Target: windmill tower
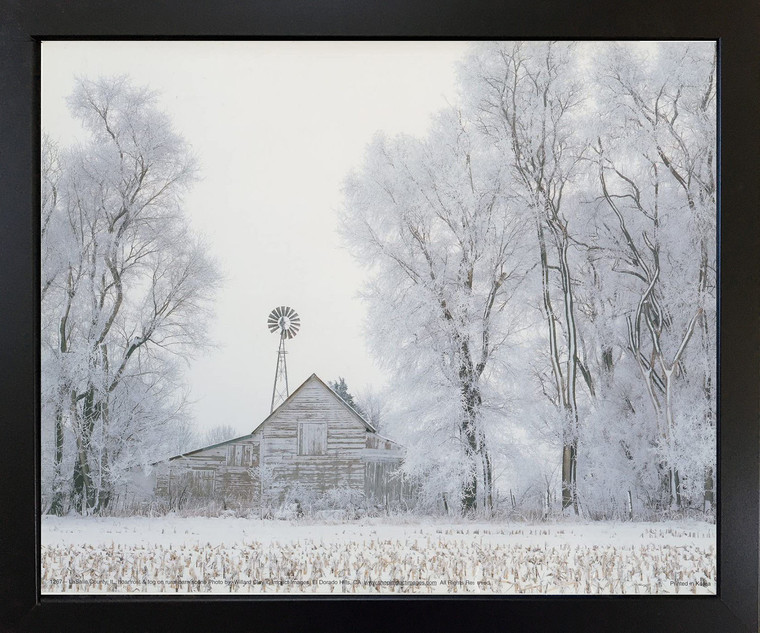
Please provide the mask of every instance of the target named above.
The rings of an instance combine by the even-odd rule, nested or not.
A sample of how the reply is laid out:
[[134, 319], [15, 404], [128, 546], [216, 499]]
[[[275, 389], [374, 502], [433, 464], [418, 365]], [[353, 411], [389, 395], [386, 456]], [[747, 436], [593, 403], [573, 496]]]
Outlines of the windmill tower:
[[271, 333], [279, 332], [280, 338], [270, 414], [278, 406], [288, 398], [289, 394], [286, 359], [285, 341], [294, 337], [300, 328], [300, 317], [291, 307], [281, 306], [274, 309], [270, 314], [267, 321], [267, 325]]

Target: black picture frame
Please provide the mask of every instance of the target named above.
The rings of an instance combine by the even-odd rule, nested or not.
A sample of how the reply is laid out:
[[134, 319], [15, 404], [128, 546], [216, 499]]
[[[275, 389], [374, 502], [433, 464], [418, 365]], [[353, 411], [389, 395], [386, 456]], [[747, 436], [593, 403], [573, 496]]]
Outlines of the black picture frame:
[[[760, 20], [760, 4], [749, 0], [713, 1], [699, 4], [685, 0], [628, 2], [539, 0], [473, 4], [455, 0], [300, 0], [273, 2], [262, 0], [218, 0], [212, 4], [189, 0], [79, 0], [0, 0], [0, 280], [0, 396], [4, 450], [0, 462], [3, 519], [0, 533], [0, 624], [8, 630], [217, 630], [243, 627], [277, 631], [315, 629], [461, 630], [742, 631], [758, 631], [758, 420], [760, 393], [758, 253], [760, 228], [758, 153], [760, 146], [760, 48], [756, 31]], [[162, 38], [333, 37], [347, 39], [371, 37], [410, 38], [717, 39], [720, 52], [720, 141], [719, 275], [719, 594], [715, 596], [545, 597], [321, 599], [287, 598], [283, 600], [121, 597], [40, 598], [38, 591], [39, 543], [38, 485], [39, 301], [39, 42], [44, 39], [136, 38]]]

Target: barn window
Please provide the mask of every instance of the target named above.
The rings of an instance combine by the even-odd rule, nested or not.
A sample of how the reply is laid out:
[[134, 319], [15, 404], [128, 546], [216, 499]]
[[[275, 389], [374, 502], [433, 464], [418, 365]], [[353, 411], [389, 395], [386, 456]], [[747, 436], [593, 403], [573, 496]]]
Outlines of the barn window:
[[240, 466], [247, 467], [251, 466], [252, 462], [253, 447], [249, 444], [233, 444], [227, 446], [226, 463], [229, 466]]
[[325, 455], [327, 447], [327, 427], [326, 423], [299, 423], [298, 446], [298, 451], [299, 455]]

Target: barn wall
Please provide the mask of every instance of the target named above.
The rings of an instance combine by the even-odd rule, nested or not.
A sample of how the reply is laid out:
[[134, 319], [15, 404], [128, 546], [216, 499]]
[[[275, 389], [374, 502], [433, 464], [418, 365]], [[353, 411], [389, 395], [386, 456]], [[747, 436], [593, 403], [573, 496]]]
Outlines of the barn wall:
[[333, 490], [357, 492], [373, 505], [387, 507], [406, 497], [404, 482], [394, 474], [403, 460], [404, 449], [399, 445], [369, 430], [361, 419], [316, 377], [312, 376], [251, 435], [175, 458], [157, 465], [154, 472], [156, 499], [170, 508], [244, 509], [257, 513], [276, 508], [286, 502], [307, 502]]
[[[291, 497], [300, 490], [310, 494], [318, 495], [333, 489], [347, 489], [364, 492], [365, 467], [362, 457], [366, 444], [367, 431], [365, 425], [325, 387], [318, 380], [312, 379], [306, 383], [256, 431], [262, 436], [262, 456], [265, 504], [278, 505], [284, 501], [289, 491]], [[299, 455], [299, 423], [323, 423], [327, 426], [325, 455]], [[319, 446], [319, 442], [310, 439], [308, 445]], [[302, 440], [301, 447], [306, 446]]]
[[363, 459], [365, 463], [365, 476], [364, 495], [369, 504], [387, 508], [396, 507], [411, 499], [410, 487], [398, 471], [401, 465], [404, 453], [402, 448], [394, 442], [374, 433], [367, 433], [366, 447], [363, 453]]
[[215, 505], [222, 509], [250, 509], [255, 512], [259, 510], [260, 493], [259, 450], [259, 436], [252, 435], [170, 460], [160, 465], [156, 471], [156, 497], [166, 503], [171, 510], [186, 507]]

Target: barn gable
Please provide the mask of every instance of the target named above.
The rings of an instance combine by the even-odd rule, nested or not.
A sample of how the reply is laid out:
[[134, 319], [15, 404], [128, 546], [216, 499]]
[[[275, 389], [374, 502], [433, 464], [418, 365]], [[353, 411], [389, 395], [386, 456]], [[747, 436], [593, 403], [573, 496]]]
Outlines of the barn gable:
[[289, 497], [298, 494], [315, 497], [335, 489], [363, 493], [365, 474], [364, 452], [366, 448], [368, 432], [374, 432], [374, 428], [313, 373], [298, 389], [255, 429], [253, 435], [261, 437], [261, 460], [264, 483], [262, 487], [265, 506], [279, 505]]
[[333, 399], [341, 406], [353, 415], [356, 419], [367, 431], [376, 432], [373, 426], [368, 422], [354, 409], [331, 388], [314, 373], [303, 383], [274, 411], [254, 429], [254, 433], [266, 424], [293, 400], [300, 401], [311, 396], [315, 402], [319, 402], [318, 407], [323, 408], [330, 407], [329, 399], [325, 398], [321, 398], [317, 395], [323, 390], [332, 395]]

